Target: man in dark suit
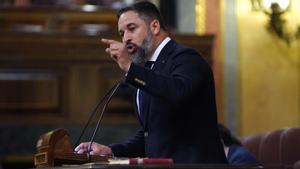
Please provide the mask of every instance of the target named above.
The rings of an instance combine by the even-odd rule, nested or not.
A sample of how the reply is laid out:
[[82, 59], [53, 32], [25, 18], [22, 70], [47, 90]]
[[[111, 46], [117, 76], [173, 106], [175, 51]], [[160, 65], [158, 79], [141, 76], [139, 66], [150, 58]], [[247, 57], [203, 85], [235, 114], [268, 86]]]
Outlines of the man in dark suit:
[[[168, 36], [166, 29], [163, 23], [159, 12], [155, 6], [149, 2], [143, 1], [122, 9], [118, 13], [118, 27], [122, 42], [106, 39], [101, 40], [110, 46], [105, 51], [117, 62], [119, 66], [126, 74], [126, 82], [137, 88], [136, 105], [141, 127], [134, 136], [123, 142], [106, 146], [94, 142], [91, 147], [91, 154], [102, 154], [126, 157], [172, 158], [177, 163], [227, 163], [226, 159], [218, 131], [213, 75], [210, 67], [207, 63], [195, 50], [178, 44]], [[83, 153], [88, 152], [89, 142], [79, 144], [75, 149], [78, 153]]]

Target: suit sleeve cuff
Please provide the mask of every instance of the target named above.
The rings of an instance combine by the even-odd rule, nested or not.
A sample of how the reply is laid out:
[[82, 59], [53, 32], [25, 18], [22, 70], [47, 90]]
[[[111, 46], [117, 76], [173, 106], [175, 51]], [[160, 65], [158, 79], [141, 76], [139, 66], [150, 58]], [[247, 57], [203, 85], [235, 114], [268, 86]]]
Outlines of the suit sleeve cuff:
[[126, 82], [130, 84], [139, 88], [143, 88], [146, 84], [146, 80], [145, 82], [144, 77], [141, 76], [141, 72], [145, 71], [144, 70], [144, 67], [140, 66], [136, 64], [133, 63], [131, 64], [126, 76], [125, 82]]

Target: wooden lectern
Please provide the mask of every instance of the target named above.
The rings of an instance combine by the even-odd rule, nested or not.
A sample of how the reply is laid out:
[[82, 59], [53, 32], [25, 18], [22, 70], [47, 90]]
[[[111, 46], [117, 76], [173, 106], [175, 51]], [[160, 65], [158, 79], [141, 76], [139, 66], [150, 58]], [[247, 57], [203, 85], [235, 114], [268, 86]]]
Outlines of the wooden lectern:
[[73, 149], [70, 142], [70, 138], [67, 130], [65, 129], [58, 129], [51, 131], [41, 135], [37, 142], [37, 152], [34, 157], [34, 163], [37, 168], [44, 167], [50, 167], [59, 165], [64, 164], [81, 164], [91, 162], [108, 162], [109, 157], [105, 156], [93, 156], [86, 154], [77, 154], [73, 152]]

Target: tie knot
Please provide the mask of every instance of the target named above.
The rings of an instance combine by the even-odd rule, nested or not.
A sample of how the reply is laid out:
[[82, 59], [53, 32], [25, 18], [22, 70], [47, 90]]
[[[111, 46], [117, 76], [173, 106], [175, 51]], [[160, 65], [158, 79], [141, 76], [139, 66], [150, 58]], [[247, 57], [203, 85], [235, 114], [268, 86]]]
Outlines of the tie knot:
[[150, 68], [151, 68], [151, 67], [154, 63], [154, 61], [148, 61], [145, 63], [145, 67]]

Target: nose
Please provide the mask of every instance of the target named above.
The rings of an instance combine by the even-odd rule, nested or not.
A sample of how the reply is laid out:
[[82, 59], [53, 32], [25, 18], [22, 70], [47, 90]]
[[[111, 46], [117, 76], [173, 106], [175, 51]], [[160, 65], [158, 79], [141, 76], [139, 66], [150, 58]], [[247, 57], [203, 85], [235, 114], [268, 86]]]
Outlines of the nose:
[[129, 33], [125, 32], [124, 31], [123, 39], [122, 39], [124, 43], [127, 43], [132, 41], [132, 39]]

